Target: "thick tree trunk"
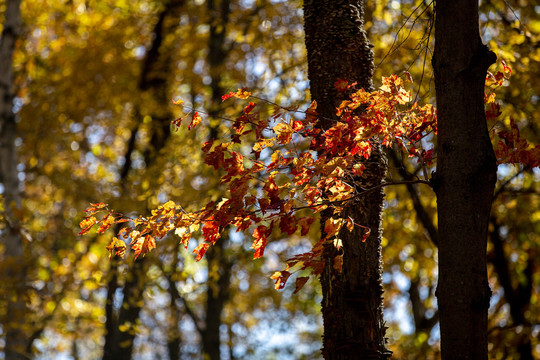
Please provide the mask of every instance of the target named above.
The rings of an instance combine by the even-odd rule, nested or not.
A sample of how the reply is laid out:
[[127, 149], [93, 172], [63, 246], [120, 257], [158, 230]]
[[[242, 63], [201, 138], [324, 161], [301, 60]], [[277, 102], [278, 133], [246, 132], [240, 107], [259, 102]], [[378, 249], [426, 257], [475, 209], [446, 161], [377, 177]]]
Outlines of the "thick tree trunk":
[[29, 334], [26, 334], [25, 327], [28, 311], [24, 298], [26, 274], [24, 255], [24, 246], [20, 229], [20, 217], [18, 213], [21, 208], [21, 201], [17, 168], [18, 160], [15, 143], [17, 136], [15, 116], [13, 112], [13, 100], [15, 95], [13, 91], [13, 55], [16, 41], [19, 35], [21, 26], [20, 7], [20, 0], [8, 0], [6, 4], [4, 24], [0, 40], [0, 181], [3, 186], [3, 191], [5, 228], [1, 232], [4, 251], [2, 262], [4, 268], [3, 281], [4, 299], [8, 299], [6, 313], [2, 320], [2, 325], [5, 336], [5, 346], [4, 350], [5, 358], [12, 360], [27, 359], [31, 356], [25, 353]]
[[[372, 233], [366, 242], [361, 241], [364, 230], [358, 228], [351, 232], [346, 231], [339, 235], [343, 242], [343, 266], [341, 274], [333, 268], [333, 260], [339, 251], [331, 244], [326, 244], [324, 255], [326, 263], [321, 279], [323, 293], [322, 308], [324, 324], [323, 347], [322, 351], [325, 359], [387, 359], [392, 354], [385, 347], [385, 330], [382, 313], [381, 250], [381, 229], [380, 225], [383, 197], [382, 189], [367, 193], [345, 209], [344, 215], [352, 217], [356, 223], [369, 227]], [[305, 0], [304, 5], [306, 46], [308, 55], [309, 76], [312, 99], [317, 101], [317, 111], [321, 119], [323, 128], [328, 128], [336, 118], [335, 109], [346, 95], [338, 93], [334, 87], [335, 80], [341, 79], [358, 83], [358, 88], [372, 89], [373, 55], [363, 28], [363, 1], [345, 0]], [[365, 164], [364, 176], [356, 182], [357, 188], [381, 184], [386, 172], [386, 163], [379, 148], [374, 146], [375, 150], [372, 156]]]
[[482, 42], [479, 34], [478, 1], [474, 0], [436, 1], [435, 50], [433, 61], [435, 77], [438, 118], [438, 154], [437, 173], [434, 182], [438, 205], [439, 255], [439, 282], [437, 293], [440, 318], [442, 359], [487, 359], [487, 314], [491, 292], [487, 281], [486, 252], [488, 222], [496, 176], [496, 161], [489, 137], [484, 110], [484, 85], [487, 68], [497, 59]]

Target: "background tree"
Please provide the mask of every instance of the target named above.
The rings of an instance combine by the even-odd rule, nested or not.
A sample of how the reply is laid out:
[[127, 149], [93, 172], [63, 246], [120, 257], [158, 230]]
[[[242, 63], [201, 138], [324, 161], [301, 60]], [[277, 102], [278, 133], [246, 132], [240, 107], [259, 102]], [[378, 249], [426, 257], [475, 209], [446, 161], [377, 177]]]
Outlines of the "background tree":
[[437, 292], [441, 330], [441, 351], [443, 359], [463, 358], [470, 359], [487, 359], [487, 315], [491, 293], [487, 279], [487, 236], [489, 217], [496, 179], [497, 166], [487, 127], [484, 105], [484, 89], [487, 70], [496, 60], [496, 56], [481, 41], [479, 29], [478, 3], [473, 1], [437, 2], [436, 7], [434, 68], [438, 111], [438, 153], [437, 170], [434, 187], [437, 195], [438, 221], [439, 278]]
[[18, 159], [15, 143], [17, 136], [16, 122], [13, 110], [13, 101], [15, 97], [15, 90], [13, 78], [13, 55], [20, 32], [21, 21], [19, 1], [7, 1], [4, 16], [4, 26], [1, 33], [0, 42], [0, 180], [3, 186], [3, 222], [4, 226], [1, 230], [2, 236], [3, 254], [2, 263], [3, 285], [1, 291], [2, 297], [9, 300], [1, 321], [5, 338], [5, 357], [12, 359], [25, 359], [28, 332], [26, 324], [27, 305], [25, 299], [26, 267], [25, 263], [23, 237], [21, 229], [21, 203], [20, 186], [17, 169]]
[[[382, 313], [381, 248], [381, 216], [383, 201], [383, 192], [381, 188], [361, 196], [343, 212], [343, 216], [352, 218], [354, 222], [369, 227], [371, 234], [367, 241], [361, 241], [365, 227], [352, 232], [345, 230], [339, 235], [343, 242], [343, 249], [338, 249], [330, 240], [325, 244], [323, 258], [326, 264], [321, 279], [323, 293], [322, 312], [324, 321], [323, 352], [324, 359], [365, 359], [370, 358], [387, 359], [390, 355], [385, 346], [385, 328]], [[340, 79], [353, 83], [368, 91], [372, 90], [373, 55], [364, 30], [364, 5], [362, 1], [304, 1], [304, 21], [311, 96], [317, 102], [317, 111], [321, 119], [320, 125], [324, 129], [330, 128], [338, 118], [335, 110], [348, 94], [338, 92], [334, 84]], [[356, 190], [381, 184], [386, 174], [386, 162], [376, 143], [376, 149], [365, 163], [366, 168], [361, 178], [354, 180]], [[332, 216], [330, 211], [322, 214], [321, 225], [324, 230], [325, 221]], [[334, 261], [343, 258], [343, 269], [336, 269]], [[337, 55], [341, 61], [335, 61]]]

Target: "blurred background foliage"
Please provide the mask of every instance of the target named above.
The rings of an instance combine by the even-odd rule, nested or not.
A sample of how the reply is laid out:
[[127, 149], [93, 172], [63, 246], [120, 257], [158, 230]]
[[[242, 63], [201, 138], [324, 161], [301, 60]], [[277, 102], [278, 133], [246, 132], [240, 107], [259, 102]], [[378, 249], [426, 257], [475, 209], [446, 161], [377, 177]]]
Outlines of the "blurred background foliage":
[[[309, 97], [300, 1], [254, 0], [22, 0], [24, 32], [16, 47], [15, 64], [17, 96], [14, 106], [18, 123], [19, 177], [24, 198], [23, 219], [28, 277], [25, 296], [31, 310], [27, 317], [29, 340], [28, 352], [35, 358], [95, 359], [117, 346], [134, 359], [201, 359], [218, 335], [218, 356], [222, 359], [320, 359], [320, 287], [314, 280], [293, 296], [291, 287], [277, 293], [269, 277], [288, 256], [304, 251], [316, 237], [272, 240], [263, 259], [253, 261], [250, 240], [232, 232], [215, 251], [197, 264], [189, 251], [179, 247], [179, 238], [173, 234], [159, 242], [157, 249], [141, 261], [108, 259], [107, 245], [113, 233], [78, 237], [78, 224], [88, 203], [102, 201], [125, 213], [145, 213], [170, 199], [194, 209], [223, 196], [214, 171], [203, 163], [200, 147], [210, 137], [227, 137], [227, 123], [219, 117], [234, 117], [239, 110], [234, 103], [221, 104], [221, 95], [245, 86], [258, 96], [284, 106], [307, 105]], [[489, 233], [489, 275], [492, 292], [489, 323], [490, 359], [540, 359], [539, 263], [540, 247], [539, 170], [500, 165]], [[439, 359], [436, 292], [437, 272], [436, 204], [434, 195], [428, 187], [400, 185], [386, 188], [383, 249], [387, 337], [395, 359]], [[512, 68], [512, 77], [498, 93], [503, 113], [494, 129], [507, 128], [512, 117], [531, 143], [540, 143], [538, 102], [540, 94], [540, 6], [525, 0], [480, 1], [482, 37], [492, 50]], [[395, 1], [366, 3], [366, 27], [375, 55], [375, 85], [384, 74], [411, 72], [415, 93], [419, 102], [434, 102], [435, 93], [430, 63], [433, 47], [433, 6], [429, 1]], [[388, 150], [389, 178], [395, 181], [421, 176], [422, 168], [397, 151]], [[171, 129], [170, 122], [192, 108], [201, 112], [205, 126], [193, 132]], [[178, 98], [185, 102], [184, 113], [171, 103]], [[1, 297], [0, 316], [6, 317], [6, 297]], [[0, 0], [0, 16], [5, 12], [5, 1]], [[426, 139], [425, 147], [432, 148], [434, 139]]]

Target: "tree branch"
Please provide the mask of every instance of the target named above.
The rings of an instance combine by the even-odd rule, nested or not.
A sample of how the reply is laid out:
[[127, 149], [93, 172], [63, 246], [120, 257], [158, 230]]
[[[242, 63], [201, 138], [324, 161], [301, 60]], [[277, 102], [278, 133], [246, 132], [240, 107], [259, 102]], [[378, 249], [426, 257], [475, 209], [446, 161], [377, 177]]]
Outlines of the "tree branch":
[[434, 245], [437, 246], [439, 242], [438, 231], [433, 222], [431, 217], [428, 213], [425, 208], [422, 204], [417, 190], [414, 186], [413, 175], [408, 172], [401, 161], [399, 159], [396, 153], [392, 148], [388, 152], [390, 157], [396, 166], [401, 177], [409, 181], [405, 183], [410, 196], [413, 203], [413, 206], [417, 214], [418, 218], [428, 233], [429, 236]]

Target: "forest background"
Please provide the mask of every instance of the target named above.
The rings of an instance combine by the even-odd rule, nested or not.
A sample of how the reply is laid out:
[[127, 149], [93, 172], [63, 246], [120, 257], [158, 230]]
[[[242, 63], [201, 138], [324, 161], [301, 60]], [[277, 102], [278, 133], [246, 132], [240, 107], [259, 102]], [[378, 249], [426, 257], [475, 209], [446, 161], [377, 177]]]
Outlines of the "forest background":
[[[200, 147], [210, 137], [227, 135], [227, 126], [219, 117], [234, 117], [242, 108], [221, 103], [221, 96], [244, 85], [255, 95], [286, 107], [309, 106], [306, 56], [303, 36], [301, 3], [294, 1], [21, 1], [22, 33], [16, 44], [14, 62], [16, 95], [13, 107], [17, 121], [18, 178], [22, 195], [21, 221], [24, 244], [25, 298], [30, 310], [24, 321], [29, 339], [26, 352], [38, 358], [105, 358], [114, 345], [135, 340], [125, 358], [197, 358], [217, 347], [220, 359], [249, 358], [317, 358], [320, 354], [320, 290], [317, 281], [311, 281], [296, 295], [292, 285], [277, 293], [269, 276], [282, 268], [284, 259], [308, 250], [319, 234], [270, 241], [264, 258], [252, 261], [251, 241], [235, 234], [197, 263], [191, 253], [196, 241], [185, 251], [174, 234], [159, 242], [157, 248], [140, 262], [129, 256], [124, 260], [108, 260], [111, 234], [78, 237], [78, 225], [89, 202], [104, 201], [123, 213], [144, 214], [170, 199], [195, 209], [223, 197], [214, 169], [204, 164]], [[500, 167], [489, 229], [489, 280], [493, 292], [489, 316], [489, 347], [492, 358], [540, 358], [538, 294], [540, 280], [538, 266], [540, 224], [538, 170], [507, 164]], [[435, 198], [428, 188], [404, 185], [386, 188], [383, 245], [385, 310], [390, 348], [398, 359], [435, 359], [439, 357], [435, 290], [437, 278], [435, 238], [436, 217]], [[513, 117], [525, 138], [539, 144], [539, 48], [540, 21], [533, 1], [482, 1], [481, 6], [481, 32], [489, 47], [512, 68], [512, 76], [497, 93], [503, 112], [497, 127], [508, 128]], [[433, 12], [430, 2], [391, 1], [366, 4], [366, 29], [375, 54], [375, 86], [380, 86], [381, 77], [408, 71], [414, 80], [413, 93], [423, 103], [435, 103], [431, 67]], [[172, 102], [179, 99], [205, 116], [197, 132], [171, 128], [171, 121], [181, 115], [181, 109]], [[389, 180], [405, 179], [421, 169], [401, 153], [389, 151]], [[8, 264], [2, 261], [3, 291], [9, 286]], [[2, 319], [9, 318], [7, 297], [1, 296]], [[4, 19], [6, 1], [0, 1], [0, 18]]]

